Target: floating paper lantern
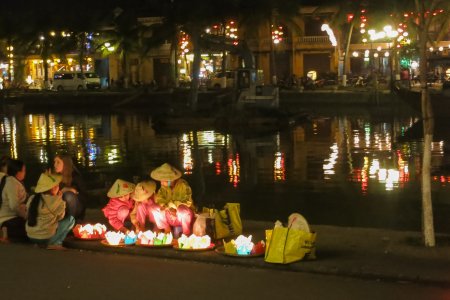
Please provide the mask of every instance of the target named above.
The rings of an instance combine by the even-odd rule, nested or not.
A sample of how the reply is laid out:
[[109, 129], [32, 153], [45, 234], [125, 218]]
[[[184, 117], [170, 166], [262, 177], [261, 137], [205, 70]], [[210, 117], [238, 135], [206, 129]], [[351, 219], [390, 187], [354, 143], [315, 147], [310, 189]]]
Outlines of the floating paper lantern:
[[106, 231], [107, 230], [105, 225], [98, 223], [94, 224], [96, 225], [89, 224], [81, 225], [80, 224], [75, 226], [73, 230], [74, 236], [81, 239], [99, 239], [104, 238]]
[[138, 234], [138, 244], [147, 245], [153, 245], [154, 239], [156, 235], [155, 233], [150, 230], [143, 232], [141, 230]]
[[137, 240], [138, 238], [138, 244], [143, 245], [156, 245], [154, 246], [163, 245], [169, 245], [173, 242], [173, 237], [172, 233], [161, 233], [157, 234], [149, 230], [144, 232], [139, 232], [138, 235]]
[[265, 242], [262, 240], [255, 244], [252, 250], [251, 254], [254, 255], [264, 254], [265, 252]]
[[252, 237], [251, 235], [247, 237], [239, 235], [236, 240], [232, 240], [228, 243], [224, 241], [224, 247], [225, 253], [231, 254], [244, 255], [257, 255], [265, 252], [265, 244], [263, 240], [255, 244], [251, 241]]
[[241, 235], [235, 240], [236, 250], [237, 254], [242, 255], [249, 255], [253, 249], [254, 243], [251, 241], [252, 237], [251, 235], [247, 237]]
[[106, 240], [109, 245], [114, 245], [116, 246], [120, 244], [125, 237], [125, 234], [121, 232], [108, 231], [105, 235]]
[[127, 233], [124, 237], [124, 244], [129, 245], [135, 244], [137, 239], [137, 237], [134, 231], [131, 231]]
[[208, 235], [202, 236], [197, 236], [193, 234], [191, 236], [187, 237], [186, 235], [182, 234], [182, 235], [178, 240], [178, 247], [181, 249], [205, 249], [211, 246], [211, 239]]

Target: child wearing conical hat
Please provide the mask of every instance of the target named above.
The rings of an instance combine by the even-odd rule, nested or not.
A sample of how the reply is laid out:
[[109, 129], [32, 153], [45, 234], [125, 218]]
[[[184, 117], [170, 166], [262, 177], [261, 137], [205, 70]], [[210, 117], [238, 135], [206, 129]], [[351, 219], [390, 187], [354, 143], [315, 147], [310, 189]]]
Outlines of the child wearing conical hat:
[[152, 171], [150, 175], [153, 179], [161, 182], [161, 186], [155, 196], [155, 203], [159, 205], [159, 208], [151, 210], [156, 222], [158, 216], [164, 215], [161, 219], [161, 224], [155, 223], [160, 229], [164, 229], [166, 232], [171, 230], [171, 227], [181, 226], [183, 234], [190, 235], [192, 230], [192, 225], [194, 217], [194, 210], [192, 198], [192, 191], [187, 181], [181, 178], [181, 172], [174, 167], [167, 163], [166, 163]]
[[35, 195], [31, 197], [27, 204], [28, 214], [28, 218], [26, 224], [26, 232], [31, 242], [43, 245], [47, 245], [47, 249], [64, 250], [62, 244], [65, 238], [75, 223], [75, 219], [69, 215], [65, 216], [66, 204], [62, 199], [61, 193], [59, 191], [59, 185], [62, 179], [60, 175], [44, 173], [40, 175], [35, 190]]
[[134, 192], [131, 197], [135, 202], [134, 208], [130, 215], [131, 221], [135, 228], [136, 232], [145, 231], [145, 227], [147, 219], [152, 223], [156, 223], [152, 213], [150, 213], [152, 209], [156, 204], [154, 202], [154, 195], [156, 188], [156, 183], [152, 180], [144, 180], [146, 181], [139, 182], [136, 186]]
[[105, 216], [108, 220], [110, 224], [115, 230], [119, 230], [126, 233], [129, 229], [124, 226], [126, 220], [129, 216], [134, 206], [134, 202], [130, 197], [133, 192], [135, 188], [134, 184], [121, 179], [117, 179], [112, 186], [106, 195], [110, 198], [106, 206], [102, 210]]

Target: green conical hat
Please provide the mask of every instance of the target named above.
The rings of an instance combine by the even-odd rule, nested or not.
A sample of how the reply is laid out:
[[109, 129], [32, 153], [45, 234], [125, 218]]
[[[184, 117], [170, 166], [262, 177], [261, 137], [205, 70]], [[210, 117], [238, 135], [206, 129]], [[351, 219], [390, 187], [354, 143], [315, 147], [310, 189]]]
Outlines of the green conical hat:
[[151, 178], [152, 178], [159, 181], [172, 181], [177, 179], [181, 177], [181, 172], [169, 164], [168, 163], [164, 163], [163, 165], [157, 168], [151, 172]]
[[62, 179], [61, 175], [54, 174], [50, 174], [42, 173], [37, 183], [35, 190], [36, 193], [41, 193], [47, 191], [48, 191], [60, 183]]
[[146, 200], [150, 198], [154, 193], [156, 189], [156, 184], [153, 180], [149, 180], [147, 181], [139, 182], [136, 186], [134, 192], [132, 196], [132, 199], [138, 202], [141, 202]]
[[134, 184], [121, 179], [117, 179], [112, 186], [106, 195], [110, 198], [114, 198], [121, 197], [128, 194], [132, 193], [134, 190], [135, 186]]

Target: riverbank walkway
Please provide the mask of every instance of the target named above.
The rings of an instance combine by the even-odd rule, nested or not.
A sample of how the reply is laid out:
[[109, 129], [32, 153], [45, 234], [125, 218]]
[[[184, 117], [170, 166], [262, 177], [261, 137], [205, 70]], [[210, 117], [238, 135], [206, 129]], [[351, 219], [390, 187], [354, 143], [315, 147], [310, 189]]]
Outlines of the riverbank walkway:
[[[274, 271], [290, 271], [332, 275], [393, 282], [412, 282], [446, 287], [450, 287], [450, 234], [437, 235], [437, 246], [433, 248], [424, 248], [420, 232], [398, 231], [383, 229], [353, 228], [310, 224], [311, 228], [317, 233], [316, 250], [316, 260], [305, 260], [287, 265], [281, 265], [265, 263], [263, 257], [247, 258], [240, 258], [225, 256], [214, 251], [196, 252], [179, 251], [168, 248], [157, 249], [134, 246], [119, 248], [105, 246], [97, 241], [82, 241], [71, 238], [66, 239], [65, 246], [74, 250], [113, 253], [128, 255], [147, 256], [165, 259], [184, 260], [225, 265], [236, 265], [244, 267], [270, 269]], [[253, 241], [263, 240], [265, 229], [273, 228], [273, 223], [243, 220], [244, 235], [253, 234]], [[106, 222], [100, 210], [91, 210], [87, 212], [86, 222]]]

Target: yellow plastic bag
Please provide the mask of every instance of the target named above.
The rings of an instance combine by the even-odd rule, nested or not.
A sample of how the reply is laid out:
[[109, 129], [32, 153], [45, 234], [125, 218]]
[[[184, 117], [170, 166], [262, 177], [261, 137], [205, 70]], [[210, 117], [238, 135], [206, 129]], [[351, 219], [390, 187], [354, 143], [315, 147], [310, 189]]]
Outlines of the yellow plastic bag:
[[307, 255], [311, 259], [315, 258], [315, 247], [316, 233], [310, 233], [305, 231], [283, 227], [276, 227], [272, 230], [266, 230], [266, 241], [265, 262], [274, 263], [286, 264], [301, 260]]
[[[236, 236], [242, 234], [242, 222], [240, 216], [240, 203], [226, 203], [223, 210], [218, 211], [217, 209], [213, 209], [215, 222], [215, 239], [219, 239]], [[211, 213], [212, 209], [203, 208], [203, 212], [208, 211]]]

